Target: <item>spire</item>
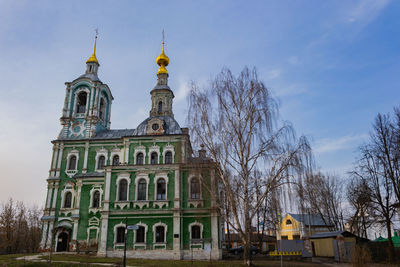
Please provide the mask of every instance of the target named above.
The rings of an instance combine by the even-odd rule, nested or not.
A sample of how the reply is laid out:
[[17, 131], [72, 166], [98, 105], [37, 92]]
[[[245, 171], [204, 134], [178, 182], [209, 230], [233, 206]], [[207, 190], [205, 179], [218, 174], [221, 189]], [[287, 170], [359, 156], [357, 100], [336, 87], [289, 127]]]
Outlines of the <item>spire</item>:
[[165, 55], [164, 48], [164, 31], [163, 29], [163, 34], [162, 49], [162, 53], [157, 57], [156, 62], [160, 67], [158, 70], [157, 75], [162, 74], [167, 74], [168, 76], [168, 72], [166, 68], [164, 67], [168, 66], [169, 62], [169, 58]]
[[96, 33], [95, 38], [94, 47], [92, 56], [85, 62], [88, 63], [95, 63], [99, 64], [99, 63], [97, 59], [95, 54], [96, 50], [96, 46], [98, 33], [98, 31], [96, 28]]

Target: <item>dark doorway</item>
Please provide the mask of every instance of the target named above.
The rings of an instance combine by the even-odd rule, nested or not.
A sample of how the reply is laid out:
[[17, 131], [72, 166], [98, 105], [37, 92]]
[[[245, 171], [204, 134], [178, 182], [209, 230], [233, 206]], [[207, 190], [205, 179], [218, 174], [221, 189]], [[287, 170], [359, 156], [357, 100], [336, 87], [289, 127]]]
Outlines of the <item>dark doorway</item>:
[[63, 232], [59, 234], [57, 240], [57, 252], [69, 251], [68, 250], [69, 238], [69, 234], [65, 232]]
[[316, 257], [315, 248], [314, 242], [311, 242], [312, 246], [312, 254], [313, 258], [315, 255]]

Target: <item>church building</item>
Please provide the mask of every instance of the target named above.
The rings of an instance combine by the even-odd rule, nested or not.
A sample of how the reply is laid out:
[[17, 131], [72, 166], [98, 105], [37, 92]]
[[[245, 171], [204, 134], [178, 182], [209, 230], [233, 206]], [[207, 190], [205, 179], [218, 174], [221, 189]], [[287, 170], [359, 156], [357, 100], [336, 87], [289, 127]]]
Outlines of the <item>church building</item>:
[[206, 156], [206, 152], [203, 147], [194, 156], [187, 127], [182, 129], [174, 118], [173, 107], [174, 94], [168, 85], [168, 73], [166, 68], [170, 62], [164, 51], [164, 41], [162, 45], [162, 51], [155, 61], [159, 66], [156, 85], [150, 92], [152, 103], [148, 117], [134, 129], [110, 129], [111, 119], [111, 107], [113, 99], [111, 89], [98, 78], [99, 63], [96, 57], [96, 36], [93, 54], [86, 62], [86, 73], [71, 82], [66, 82], [65, 99], [60, 120], [62, 128], [57, 139], [53, 141], [53, 153], [48, 179], [47, 194], [44, 212], [41, 245], [42, 250], [67, 251], [81, 251], [88, 247], [94, 248], [99, 256], [122, 257], [125, 243], [128, 257], [170, 259], [221, 259], [222, 221], [217, 209], [219, 184], [214, 162]]

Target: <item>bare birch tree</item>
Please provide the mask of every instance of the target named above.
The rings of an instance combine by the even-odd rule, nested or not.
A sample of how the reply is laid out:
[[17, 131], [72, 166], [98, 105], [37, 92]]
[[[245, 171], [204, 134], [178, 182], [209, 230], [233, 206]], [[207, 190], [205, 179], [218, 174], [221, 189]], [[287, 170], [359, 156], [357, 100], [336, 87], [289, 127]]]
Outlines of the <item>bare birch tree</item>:
[[[305, 138], [295, 139], [293, 129], [289, 123], [278, 123], [278, 107], [270, 92], [258, 78], [256, 70], [245, 68], [238, 76], [234, 76], [229, 69], [225, 69], [202, 90], [193, 82], [189, 98], [188, 121], [190, 128], [193, 143], [197, 145], [204, 144], [211, 157], [216, 163], [218, 175], [223, 185], [232, 220], [224, 216], [227, 222], [239, 235], [245, 247], [244, 254], [245, 263], [251, 266], [250, 250], [251, 224], [270, 192], [296, 179], [298, 173], [303, 170], [304, 160], [309, 154], [309, 146]], [[256, 199], [256, 188], [263, 188]], [[260, 173], [259, 178], [254, 176], [255, 171]]]

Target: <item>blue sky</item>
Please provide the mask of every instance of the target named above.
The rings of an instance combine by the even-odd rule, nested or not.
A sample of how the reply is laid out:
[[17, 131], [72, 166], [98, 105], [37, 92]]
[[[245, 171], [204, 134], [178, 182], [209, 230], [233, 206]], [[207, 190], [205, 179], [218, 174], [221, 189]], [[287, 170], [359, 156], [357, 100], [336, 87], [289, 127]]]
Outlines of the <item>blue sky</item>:
[[237, 74], [244, 66], [257, 67], [260, 77], [279, 100], [281, 120], [292, 121], [298, 135], [303, 134], [311, 138], [317, 164], [321, 169], [344, 177], [354, 161], [357, 147], [367, 139], [373, 119], [378, 112], [386, 113], [399, 104], [400, 30], [400, 1], [379, 0], [349, 1], [11, 1], [0, 0], [0, 146], [0, 165], [1, 171], [0, 202], [10, 197], [43, 206], [52, 148], [50, 141], [56, 138], [61, 127], [59, 123], [65, 92], [64, 82], [73, 80], [84, 72], [86, 59], [91, 55], [95, 28], [99, 29], [97, 56], [100, 63], [99, 75], [102, 81], [109, 85], [115, 98], [112, 107], [112, 128], [134, 128], [147, 116], [150, 109], [150, 90], [155, 86], [157, 66], [154, 61], [161, 49], [161, 30], [166, 30], [166, 54], [170, 57], [169, 84], [175, 93], [174, 112], [182, 127], [185, 125], [187, 84], [193, 79], [202, 85], [226, 66]]

